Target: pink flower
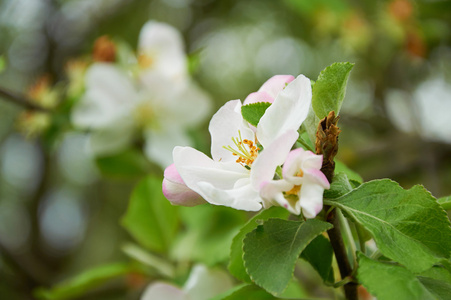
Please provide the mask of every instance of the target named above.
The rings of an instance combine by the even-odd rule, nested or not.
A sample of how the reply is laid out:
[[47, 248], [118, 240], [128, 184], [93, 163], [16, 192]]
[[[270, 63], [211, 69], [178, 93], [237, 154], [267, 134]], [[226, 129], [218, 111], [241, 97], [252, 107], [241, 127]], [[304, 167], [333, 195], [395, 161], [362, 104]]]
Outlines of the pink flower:
[[263, 182], [261, 188], [261, 196], [264, 200], [263, 205], [267, 207], [275, 205], [284, 207], [292, 213], [299, 215], [302, 209], [303, 215], [307, 218], [313, 218], [321, 211], [323, 204], [323, 195], [324, 189], [330, 189], [330, 184], [324, 174], [320, 171], [322, 164], [322, 155], [317, 155], [301, 148], [297, 148], [289, 153], [282, 168], [282, 179]]

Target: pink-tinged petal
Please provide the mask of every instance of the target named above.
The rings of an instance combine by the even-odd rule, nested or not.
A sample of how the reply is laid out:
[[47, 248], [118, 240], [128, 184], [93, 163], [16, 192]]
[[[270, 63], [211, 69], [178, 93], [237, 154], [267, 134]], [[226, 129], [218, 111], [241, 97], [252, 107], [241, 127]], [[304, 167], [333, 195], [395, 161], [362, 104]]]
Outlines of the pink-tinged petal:
[[179, 288], [169, 284], [161, 282], [157, 282], [149, 285], [146, 289], [142, 295], [140, 299], [143, 300], [157, 300], [155, 299], [162, 300], [189, 300], [188, 295], [183, 291]]
[[172, 204], [176, 205], [189, 206], [193, 206], [205, 203], [207, 202], [201, 198], [201, 196], [187, 187], [184, 182], [177, 170], [174, 163], [165, 169], [164, 174], [164, 179], [162, 185], [163, 194]]
[[233, 155], [231, 151], [223, 148], [229, 146], [236, 149], [231, 137], [238, 138], [240, 132], [243, 140], [247, 139], [251, 141], [255, 139], [254, 133], [248, 126], [247, 122], [244, 122], [240, 111], [241, 105], [240, 100], [231, 100], [221, 107], [212, 118], [209, 125], [209, 129], [211, 136], [211, 153], [214, 161], [229, 162], [236, 162], [237, 157]]
[[314, 154], [313, 152], [309, 151], [305, 151], [305, 153], [303, 157], [302, 169], [307, 169], [312, 168], [317, 169], [321, 169], [323, 160], [323, 156], [321, 155]]
[[289, 153], [284, 163], [282, 170], [282, 174], [284, 178], [286, 178], [292, 176], [298, 171], [300, 167], [299, 160], [299, 156], [303, 154], [305, 150], [301, 148], [297, 148]]
[[275, 75], [269, 79], [263, 84], [259, 90], [259, 92], [264, 92], [268, 93], [270, 97], [275, 98], [276, 98], [277, 94], [283, 90], [287, 85], [288, 83], [292, 82], [295, 78], [294, 76], [290, 75]]
[[[304, 161], [312, 156], [317, 156], [309, 151], [307, 151], [301, 148], [299, 148], [290, 152], [284, 164], [282, 171], [283, 178], [293, 183], [294, 184], [298, 185], [302, 184], [303, 180], [302, 176], [298, 176], [301, 170], [304, 171], [303, 166]], [[319, 168], [322, 166], [320, 164]]]
[[325, 175], [319, 170], [317, 169], [311, 168], [309, 169], [304, 169], [304, 178], [309, 181], [315, 182], [317, 184], [321, 186], [325, 189], [329, 189], [330, 188], [330, 184], [327, 179]]
[[324, 188], [321, 186], [313, 182], [305, 182], [301, 188], [300, 194], [300, 198], [299, 202], [302, 209], [303, 215], [307, 218], [314, 218], [322, 210], [323, 202], [323, 196]]
[[299, 75], [296, 79], [289, 84], [286, 88], [279, 93], [271, 106], [266, 110], [257, 127], [257, 137], [261, 144], [266, 147], [274, 141], [280, 135], [288, 130], [298, 130], [300, 126], [307, 116], [311, 103], [312, 93], [310, 80], [303, 75]]
[[162, 184], [162, 190], [164, 195], [173, 205], [188, 206], [190, 207], [202, 204], [207, 203], [200, 195], [193, 191], [183, 184], [175, 183], [165, 178]]
[[164, 170], [164, 177], [174, 183], [183, 184], [183, 185], [185, 184], [183, 180], [177, 170], [174, 163], [170, 165]]
[[261, 102], [266, 102], [273, 103], [274, 99], [275, 98], [271, 96], [267, 93], [265, 92], [255, 92], [250, 94], [249, 94], [244, 101], [243, 104], [244, 105]]
[[252, 186], [257, 190], [259, 189], [261, 184], [264, 182], [272, 180], [277, 166], [282, 165], [298, 137], [298, 132], [293, 130], [289, 130], [283, 134], [278, 138], [258, 155], [251, 167], [251, 178]]

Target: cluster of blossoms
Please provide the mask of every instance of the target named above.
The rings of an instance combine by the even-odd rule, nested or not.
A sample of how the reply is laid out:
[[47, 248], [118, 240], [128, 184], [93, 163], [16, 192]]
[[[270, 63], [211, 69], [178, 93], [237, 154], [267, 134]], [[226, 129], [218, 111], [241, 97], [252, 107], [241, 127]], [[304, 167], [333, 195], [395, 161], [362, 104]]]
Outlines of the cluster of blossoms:
[[98, 61], [88, 67], [84, 75], [84, 93], [72, 111], [72, 121], [76, 127], [89, 130], [89, 150], [96, 155], [108, 155], [123, 150], [138, 138], [137, 134], [141, 133], [144, 141], [144, 151], [148, 158], [165, 168], [172, 162], [171, 150], [177, 145], [191, 145], [186, 129], [198, 125], [209, 112], [210, 99], [191, 79], [188, 72], [186, 56], [181, 35], [177, 30], [166, 24], [150, 21], [144, 25], [140, 33], [137, 53], [121, 53], [114, 43], [104, 37], [98, 39], [94, 48], [93, 58]]
[[193, 148], [177, 146], [173, 151], [173, 164], [166, 168], [163, 183], [163, 192], [168, 200], [177, 205], [192, 206], [207, 202], [216, 205], [222, 205], [241, 210], [255, 211], [275, 205], [284, 207], [292, 213], [298, 215], [302, 212], [305, 218], [313, 218], [322, 210], [323, 189], [328, 189], [330, 185], [324, 174], [320, 171], [322, 164], [322, 156], [300, 148], [292, 150], [299, 136], [298, 130], [307, 117], [311, 104], [312, 92], [310, 80], [301, 74], [297, 78], [287, 75], [278, 75], [271, 78], [255, 93], [251, 93], [245, 100], [243, 105], [261, 102], [271, 102], [255, 128], [243, 118], [241, 111], [242, 103], [238, 100], [229, 101], [216, 112], [210, 121], [209, 128], [211, 136], [211, 158]]

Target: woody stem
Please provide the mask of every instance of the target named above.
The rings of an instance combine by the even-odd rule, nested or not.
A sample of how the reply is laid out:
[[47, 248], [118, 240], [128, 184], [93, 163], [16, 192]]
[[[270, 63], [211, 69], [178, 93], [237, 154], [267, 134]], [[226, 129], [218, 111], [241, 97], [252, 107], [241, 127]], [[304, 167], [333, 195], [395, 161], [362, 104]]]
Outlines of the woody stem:
[[[318, 127], [315, 146], [317, 154], [323, 154], [323, 164], [321, 170], [325, 175], [330, 184], [333, 182], [335, 165], [334, 158], [338, 151], [338, 136], [340, 132], [339, 128], [337, 127], [338, 117], [335, 117], [335, 114], [332, 110], [329, 115], [320, 122]], [[329, 211], [326, 217], [327, 222], [332, 224], [333, 228], [327, 231], [336, 258], [340, 273], [342, 279], [348, 278], [352, 278], [353, 269], [352, 269], [342, 235], [340, 221], [338, 217], [336, 209], [332, 208], [326, 204], [324, 207], [325, 211]], [[346, 299], [351, 300], [358, 300], [357, 289], [358, 284], [351, 280], [343, 285], [344, 288]]]

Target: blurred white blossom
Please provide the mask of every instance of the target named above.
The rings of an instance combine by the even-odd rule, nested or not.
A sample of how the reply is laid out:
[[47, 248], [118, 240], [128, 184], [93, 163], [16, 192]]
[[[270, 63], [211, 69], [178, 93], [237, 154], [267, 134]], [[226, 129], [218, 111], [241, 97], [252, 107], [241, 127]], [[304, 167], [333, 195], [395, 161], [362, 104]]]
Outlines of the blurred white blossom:
[[181, 35], [173, 28], [165, 24], [154, 22], [147, 22], [141, 31], [137, 56], [138, 72], [132, 72], [132, 66], [128, 70], [113, 63], [95, 63], [87, 70], [85, 78], [86, 92], [74, 108], [72, 115], [72, 121], [78, 127], [90, 130], [89, 145], [90, 150], [98, 155], [111, 154], [126, 148], [141, 133], [145, 141], [144, 150], [149, 159], [164, 167], [168, 166], [172, 160], [171, 151], [175, 145], [190, 145], [190, 140], [186, 133], [187, 129], [195, 126], [201, 122], [210, 110], [210, 100], [207, 94], [192, 81], [188, 73]]

